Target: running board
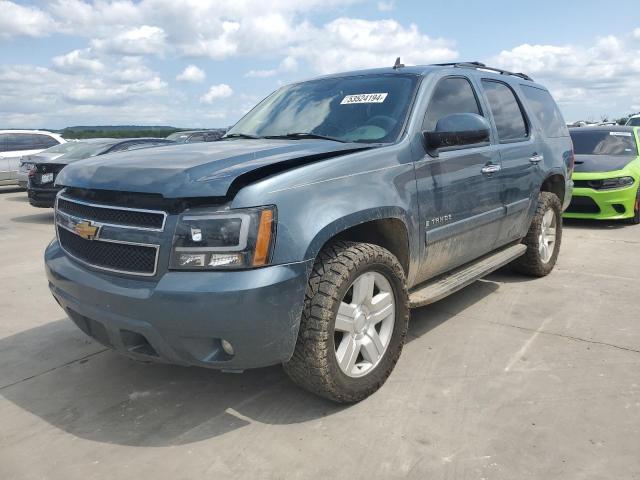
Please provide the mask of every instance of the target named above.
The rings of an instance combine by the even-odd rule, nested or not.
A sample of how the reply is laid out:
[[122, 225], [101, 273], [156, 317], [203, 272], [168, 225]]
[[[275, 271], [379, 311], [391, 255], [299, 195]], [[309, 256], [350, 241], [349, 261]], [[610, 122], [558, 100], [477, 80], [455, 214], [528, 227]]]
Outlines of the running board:
[[525, 253], [527, 247], [522, 244], [517, 244], [494, 253], [467, 264], [443, 275], [439, 276], [420, 285], [410, 292], [409, 297], [410, 308], [420, 307], [427, 305], [437, 301], [459, 290], [516, 259]]

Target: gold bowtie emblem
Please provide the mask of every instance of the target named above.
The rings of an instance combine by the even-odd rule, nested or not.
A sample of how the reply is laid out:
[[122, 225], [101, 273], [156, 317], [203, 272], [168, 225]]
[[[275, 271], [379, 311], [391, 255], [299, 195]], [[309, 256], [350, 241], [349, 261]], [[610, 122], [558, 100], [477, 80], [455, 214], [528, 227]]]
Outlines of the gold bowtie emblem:
[[75, 225], [74, 230], [77, 235], [86, 240], [91, 240], [95, 239], [98, 233], [99, 228], [93, 225], [89, 221], [84, 221]]

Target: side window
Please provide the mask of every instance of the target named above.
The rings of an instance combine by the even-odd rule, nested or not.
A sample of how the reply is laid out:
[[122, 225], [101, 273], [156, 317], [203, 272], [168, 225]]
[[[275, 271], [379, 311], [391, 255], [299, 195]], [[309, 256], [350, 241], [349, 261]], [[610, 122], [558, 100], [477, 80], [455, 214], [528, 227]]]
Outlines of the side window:
[[35, 134], [31, 136], [34, 137], [34, 148], [39, 148], [46, 149], [59, 144], [59, 142], [54, 138], [48, 135], [39, 134]]
[[546, 137], [564, 137], [569, 136], [569, 132], [567, 128], [563, 117], [551, 95], [548, 91], [538, 88], [526, 85], [521, 85], [521, 89], [538, 123], [542, 129]]
[[35, 136], [30, 134], [16, 133], [12, 133], [6, 135], [6, 141], [7, 151], [23, 151], [28, 150], [35, 149], [38, 147], [34, 147], [32, 137]]
[[438, 83], [428, 106], [422, 129], [428, 131], [434, 131], [439, 119], [452, 114], [463, 113], [473, 113], [481, 115], [480, 108], [471, 84], [466, 78], [458, 77], [450, 77], [442, 80]]
[[7, 145], [6, 144], [6, 140], [8, 136], [8, 134], [0, 134], [0, 152], [3, 152], [8, 151]]
[[501, 142], [519, 140], [523, 140], [529, 137], [529, 132], [528, 127], [519, 103], [512, 89], [504, 83], [491, 80], [482, 80], [483, 88], [487, 97], [492, 114], [495, 121], [499, 140]]

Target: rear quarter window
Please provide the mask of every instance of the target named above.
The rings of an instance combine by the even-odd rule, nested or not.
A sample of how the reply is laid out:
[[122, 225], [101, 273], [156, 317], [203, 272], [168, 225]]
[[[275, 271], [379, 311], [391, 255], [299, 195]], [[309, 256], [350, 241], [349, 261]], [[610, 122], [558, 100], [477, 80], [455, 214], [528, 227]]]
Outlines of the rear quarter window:
[[551, 138], [569, 136], [569, 132], [562, 115], [554, 100], [549, 92], [543, 89], [521, 84], [521, 89], [528, 105], [544, 135]]

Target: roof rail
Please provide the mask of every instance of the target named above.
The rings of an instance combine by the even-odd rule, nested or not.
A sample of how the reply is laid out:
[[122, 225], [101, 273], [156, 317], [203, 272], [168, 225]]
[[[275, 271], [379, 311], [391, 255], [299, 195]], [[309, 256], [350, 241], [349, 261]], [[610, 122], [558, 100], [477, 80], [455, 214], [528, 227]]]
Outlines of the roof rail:
[[435, 66], [449, 66], [461, 68], [471, 68], [485, 70], [499, 73], [503, 75], [511, 75], [519, 77], [529, 81], [534, 81], [531, 77], [523, 73], [512, 72], [505, 70], [497, 68], [487, 66], [480, 62], [475, 61], [473, 62], [458, 62], [446, 63], [432, 64]]

